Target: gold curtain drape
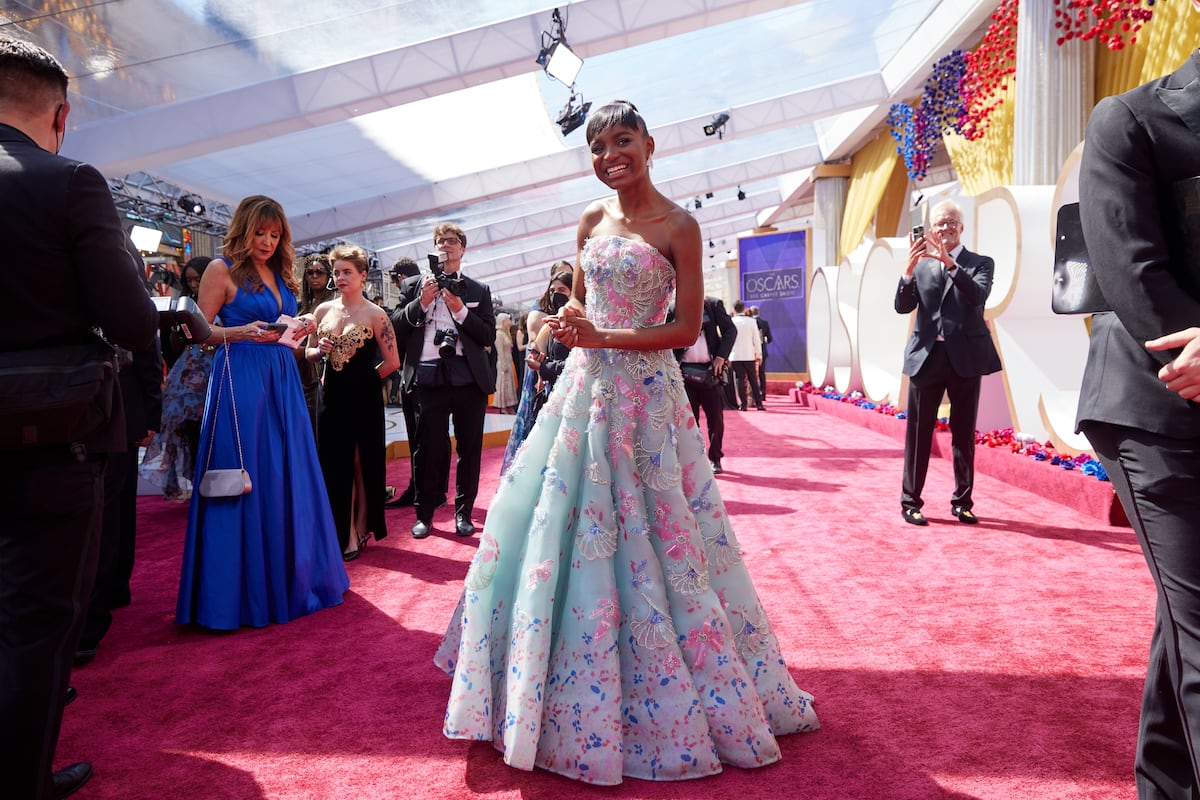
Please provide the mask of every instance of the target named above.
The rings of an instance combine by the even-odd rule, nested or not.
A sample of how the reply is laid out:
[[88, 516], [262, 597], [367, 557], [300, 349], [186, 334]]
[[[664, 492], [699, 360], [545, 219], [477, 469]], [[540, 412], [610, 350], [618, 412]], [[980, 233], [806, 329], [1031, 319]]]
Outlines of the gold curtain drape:
[[875, 232], [877, 237], [898, 235], [903, 225], [907, 231], [907, 219], [902, 223], [902, 217], [909, 206], [908, 184], [909, 180], [903, 159], [897, 157], [884, 192], [879, 202], [875, 218]]
[[1095, 64], [1095, 87], [1094, 98], [1097, 102], [1104, 97], [1124, 92], [1153, 79], [1172, 72], [1182, 64], [1200, 41], [1200, 15], [1194, 12], [1190, 2], [1176, 1], [1155, 3], [1153, 18], [1139, 32], [1138, 41], [1118, 51], [1112, 51], [1102, 45], [1097, 46]]
[[848, 184], [839, 245], [838, 261], [858, 246], [872, 221], [893, 173], [894, 166], [899, 158], [895, 141], [887, 131], [883, 131], [856, 153], [851, 159], [851, 174]]

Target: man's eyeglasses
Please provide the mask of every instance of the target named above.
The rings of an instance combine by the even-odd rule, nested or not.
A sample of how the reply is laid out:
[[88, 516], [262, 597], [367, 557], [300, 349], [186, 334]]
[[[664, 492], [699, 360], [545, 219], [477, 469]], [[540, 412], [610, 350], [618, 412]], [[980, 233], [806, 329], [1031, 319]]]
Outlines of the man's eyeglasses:
[[457, 244], [461, 244], [460, 240], [456, 237], [442, 237], [435, 239], [435, 245]]
[[321, 269], [307, 269], [304, 274], [307, 276], [324, 276], [328, 275], [328, 271]]

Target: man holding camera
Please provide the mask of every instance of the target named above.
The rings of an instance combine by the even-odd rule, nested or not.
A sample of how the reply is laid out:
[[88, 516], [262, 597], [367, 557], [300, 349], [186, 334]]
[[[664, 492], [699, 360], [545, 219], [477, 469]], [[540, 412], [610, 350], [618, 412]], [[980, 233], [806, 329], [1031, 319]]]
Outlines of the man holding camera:
[[955, 489], [951, 499], [951, 513], [964, 525], [979, 522], [972, 511], [974, 438], [982, 375], [1001, 370], [1001, 363], [984, 318], [984, 307], [993, 285], [994, 259], [967, 250], [960, 242], [963, 229], [962, 212], [956, 204], [947, 200], [933, 208], [929, 234], [922, 228], [913, 229], [908, 259], [895, 295], [894, 306], [897, 313], [917, 312], [912, 336], [905, 350], [903, 373], [910, 376], [901, 500], [903, 520], [914, 525], [929, 524], [920, 509], [938, 410], [944, 393], [951, 404], [950, 423]]
[[392, 319], [399, 340], [404, 342], [402, 378], [405, 391], [415, 393], [417, 409], [415, 448], [413, 456], [416, 520], [412, 528], [412, 537], [422, 539], [431, 534], [433, 512], [445, 500], [439, 475], [447, 474], [450, 456], [449, 425], [452, 419], [457, 452], [455, 514], [455, 534], [469, 537], [476, 531], [471, 516], [478, 489], [485, 413], [488, 395], [495, 385], [496, 373], [488, 350], [494, 346], [496, 331], [490, 288], [460, 273], [467, 238], [460, 226], [445, 222], [434, 230], [436, 253], [430, 255], [431, 274], [412, 276], [401, 283], [400, 297]]

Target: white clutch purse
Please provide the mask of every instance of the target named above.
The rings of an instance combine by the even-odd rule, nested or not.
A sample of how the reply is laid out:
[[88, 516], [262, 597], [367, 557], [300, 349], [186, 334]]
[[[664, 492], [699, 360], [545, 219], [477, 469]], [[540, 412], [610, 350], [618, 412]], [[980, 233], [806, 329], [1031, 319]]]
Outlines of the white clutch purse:
[[247, 494], [252, 490], [252, 482], [247, 471], [243, 469], [210, 469], [205, 471], [200, 480], [199, 489], [201, 495], [205, 497], [234, 497]]

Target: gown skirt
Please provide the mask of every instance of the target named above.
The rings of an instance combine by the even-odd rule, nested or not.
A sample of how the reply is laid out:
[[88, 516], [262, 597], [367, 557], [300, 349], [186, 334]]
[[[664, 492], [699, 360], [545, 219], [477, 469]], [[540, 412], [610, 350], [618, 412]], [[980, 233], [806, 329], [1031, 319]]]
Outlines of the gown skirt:
[[367, 512], [365, 533], [372, 533], [377, 541], [388, 534], [385, 517], [386, 477], [385, 410], [381, 382], [376, 365], [380, 361], [372, 330], [364, 326], [354, 325], [342, 334], [336, 334], [323, 326], [317, 335], [334, 340], [338, 368], [332, 355], [324, 371], [324, 380], [318, 428], [319, 433], [318, 452], [337, 531], [339, 546], [344, 552], [350, 543], [354, 507], [355, 459], [357, 454], [363, 479]]
[[[576, 348], [499, 487], [435, 663], [453, 677], [443, 731], [448, 737], [491, 741], [509, 765], [528, 770], [536, 766], [590, 783], [618, 784], [624, 776], [655, 780], [680, 780], [720, 773], [722, 763], [754, 768], [780, 759], [777, 735], [818, 729], [812, 696], [795, 685], [745, 566], [671, 352]], [[581, 254], [590, 316], [601, 327], [649, 327], [664, 322], [674, 288], [674, 267], [649, 244], [607, 235], [588, 240]]]
[[[283, 344], [240, 341], [215, 350], [193, 481], [198, 487], [212, 447], [211, 468], [238, 468], [240, 460], [234, 426], [234, 400], [244, 463], [254, 485], [250, 493], [236, 497], [205, 498], [196, 490], [191, 497], [175, 622], [222, 630], [281, 623], [341, 603], [348, 584], [293, 352]], [[234, 300], [219, 311], [224, 325], [233, 326], [295, 314], [296, 298], [281, 284], [282, 310], [269, 290], [253, 293], [240, 287]], [[224, 367], [228, 355], [233, 384], [232, 399]]]

